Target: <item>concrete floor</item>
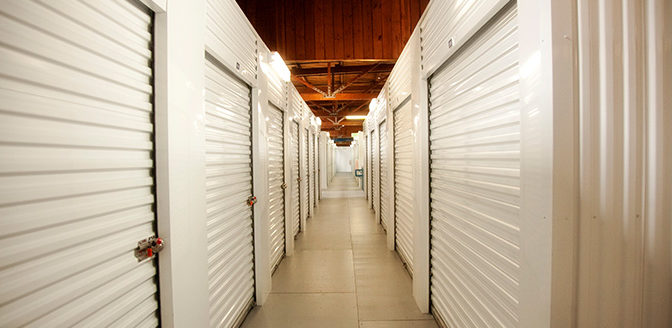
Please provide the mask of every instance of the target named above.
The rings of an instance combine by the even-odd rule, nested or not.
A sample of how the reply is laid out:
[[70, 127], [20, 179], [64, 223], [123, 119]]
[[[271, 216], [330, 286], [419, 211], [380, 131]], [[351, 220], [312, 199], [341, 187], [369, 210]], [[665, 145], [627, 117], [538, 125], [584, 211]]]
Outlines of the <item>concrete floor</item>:
[[334, 178], [332, 180], [327, 189], [323, 191], [322, 196], [323, 199], [330, 198], [355, 198], [357, 197], [364, 198], [365, 196], [363, 189], [358, 184], [356, 179], [352, 173], [336, 173]]
[[[321, 200], [315, 216], [308, 221], [306, 230], [297, 237], [295, 254], [284, 259], [273, 276], [272, 292], [264, 306], [253, 308], [242, 327], [267, 327], [282, 328], [319, 327], [414, 328], [437, 327], [432, 316], [419, 311], [412, 297], [411, 279], [395, 252], [386, 250], [384, 230], [375, 221], [364, 198], [334, 198]], [[337, 180], [353, 178], [338, 175], [333, 183], [346, 185], [350, 182]]]

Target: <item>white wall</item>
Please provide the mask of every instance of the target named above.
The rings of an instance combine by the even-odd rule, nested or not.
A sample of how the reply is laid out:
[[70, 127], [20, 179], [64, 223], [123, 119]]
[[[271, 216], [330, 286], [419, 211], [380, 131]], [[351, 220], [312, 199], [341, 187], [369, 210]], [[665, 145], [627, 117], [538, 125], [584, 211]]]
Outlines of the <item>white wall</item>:
[[335, 147], [334, 154], [334, 164], [335, 172], [345, 172], [352, 173], [354, 169], [353, 168], [353, 154], [354, 156], [353, 148], [349, 147]]
[[[207, 277], [205, 203], [204, 112], [204, 30], [205, 0], [196, 0], [187, 2], [172, 2], [167, 12], [158, 11], [155, 17], [155, 83], [157, 194], [158, 235], [166, 240], [166, 248], [159, 255], [159, 270], [161, 322], [164, 327], [209, 326]], [[166, 8], [160, 5], [152, 7]]]

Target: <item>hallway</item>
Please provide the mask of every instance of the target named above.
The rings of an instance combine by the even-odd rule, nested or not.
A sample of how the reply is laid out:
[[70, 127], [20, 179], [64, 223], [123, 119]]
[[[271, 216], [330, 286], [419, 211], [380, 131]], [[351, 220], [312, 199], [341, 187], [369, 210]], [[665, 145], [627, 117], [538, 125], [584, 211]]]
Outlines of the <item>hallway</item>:
[[[365, 198], [335, 198], [321, 200], [315, 216], [307, 221], [307, 229], [297, 237], [295, 255], [284, 259], [273, 276], [273, 285], [271, 294], [263, 307], [256, 307], [248, 316], [242, 327], [392, 327], [437, 327], [432, 316], [420, 313], [412, 297], [411, 279], [395, 252], [386, 250], [384, 230], [374, 220], [373, 212], [369, 210]], [[349, 177], [337, 174], [332, 185], [347, 185]]]

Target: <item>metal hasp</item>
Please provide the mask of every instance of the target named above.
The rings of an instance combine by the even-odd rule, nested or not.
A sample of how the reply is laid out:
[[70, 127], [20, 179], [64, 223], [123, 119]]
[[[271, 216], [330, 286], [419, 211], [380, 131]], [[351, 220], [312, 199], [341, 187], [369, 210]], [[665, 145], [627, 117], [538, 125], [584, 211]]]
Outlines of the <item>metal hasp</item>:
[[162, 239], [155, 236], [150, 237], [142, 240], [138, 242], [138, 245], [134, 253], [139, 262], [152, 257], [159, 252], [164, 248], [164, 242]]
[[247, 202], [249, 206], [253, 206], [257, 202], [257, 198], [254, 196], [250, 196], [247, 201]]

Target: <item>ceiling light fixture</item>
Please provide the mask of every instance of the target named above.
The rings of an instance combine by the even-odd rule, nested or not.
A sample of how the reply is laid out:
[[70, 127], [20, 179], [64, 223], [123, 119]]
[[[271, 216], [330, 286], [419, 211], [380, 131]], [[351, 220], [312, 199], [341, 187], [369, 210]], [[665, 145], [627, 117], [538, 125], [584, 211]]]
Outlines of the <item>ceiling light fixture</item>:
[[349, 120], [365, 120], [366, 118], [366, 116], [362, 115], [349, 115], [345, 117], [345, 118]]
[[281, 56], [278, 52], [272, 52], [271, 57], [271, 66], [273, 69], [285, 82], [289, 82], [291, 78], [291, 74], [289, 70]]
[[370, 103], [369, 107], [370, 111], [374, 111], [376, 108], [378, 103], [378, 99], [377, 98], [373, 98]]

